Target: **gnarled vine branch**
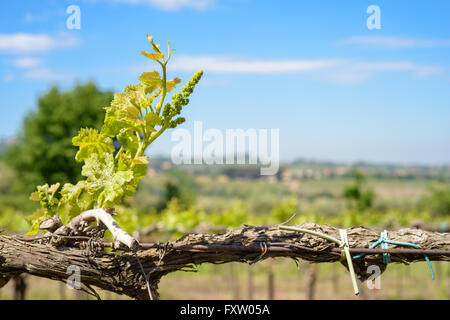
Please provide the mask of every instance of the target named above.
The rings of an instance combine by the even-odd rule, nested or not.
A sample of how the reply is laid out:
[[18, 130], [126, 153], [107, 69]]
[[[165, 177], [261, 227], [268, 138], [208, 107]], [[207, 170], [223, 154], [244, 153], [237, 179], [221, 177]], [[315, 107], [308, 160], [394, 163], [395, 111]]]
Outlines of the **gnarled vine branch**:
[[[157, 288], [161, 278], [171, 272], [193, 270], [194, 266], [204, 263], [253, 262], [272, 257], [286, 257], [305, 260], [316, 263], [341, 261], [341, 249], [335, 244], [311, 235], [281, 230], [277, 226], [267, 227], [245, 226], [220, 234], [189, 234], [173, 242], [167, 243], [164, 255], [161, 260], [161, 255], [164, 246], [156, 244], [150, 245], [142, 244], [136, 253], [126, 252], [119, 254], [102, 250], [89, 252], [84, 240], [69, 240], [62, 248], [13, 236], [0, 235], [0, 285], [13, 276], [23, 273], [63, 281], [68, 278], [67, 269], [71, 264], [80, 267], [82, 283], [138, 299], [149, 299], [147, 284], [142, 272], [140, 262], [146, 274], [150, 274], [149, 281], [152, 297], [158, 297]], [[430, 260], [450, 261], [450, 234], [424, 231], [417, 229], [408, 228], [389, 232], [389, 239], [418, 244], [425, 250], [440, 250], [433, 254], [428, 254]], [[358, 248], [367, 248], [379, 238], [379, 232], [365, 227], [354, 227], [347, 230], [351, 252], [356, 253]], [[386, 268], [378, 249], [372, 254], [367, 254], [362, 258], [354, 260], [355, 271], [362, 280], [368, 277], [366, 270], [369, 265], [379, 265], [383, 272]], [[402, 250], [392, 251], [391, 256], [392, 262], [409, 263], [425, 260], [422, 252], [417, 249], [417, 254]], [[298, 226], [333, 236], [339, 238], [339, 232], [337, 228], [309, 223]]]

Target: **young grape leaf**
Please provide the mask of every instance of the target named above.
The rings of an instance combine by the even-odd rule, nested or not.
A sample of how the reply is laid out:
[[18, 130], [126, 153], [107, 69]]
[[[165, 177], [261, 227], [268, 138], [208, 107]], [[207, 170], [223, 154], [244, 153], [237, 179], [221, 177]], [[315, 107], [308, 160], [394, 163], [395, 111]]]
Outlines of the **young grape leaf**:
[[173, 88], [174, 90], [177, 84], [181, 83], [181, 79], [179, 78], [175, 78], [166, 82], [166, 88], [167, 92], [169, 92], [173, 90]]
[[112, 154], [105, 153], [101, 159], [97, 154], [92, 154], [90, 158], [85, 163], [82, 169], [82, 174], [87, 177], [86, 184], [87, 182], [87, 189], [97, 201], [98, 206], [112, 207], [112, 206], [120, 201], [124, 195], [126, 186], [133, 178], [133, 173], [131, 170], [123, 171], [117, 171], [116, 173], [114, 159]]
[[94, 153], [101, 155], [105, 153], [112, 153], [115, 149], [112, 142], [111, 138], [110, 138], [94, 129], [87, 128], [83, 128], [79, 130], [79, 135], [73, 138], [72, 142], [74, 146], [79, 146], [80, 148], [75, 157], [76, 160], [80, 162], [86, 160]]
[[148, 133], [149, 132], [155, 131], [155, 126], [157, 125], [161, 125], [161, 120], [159, 116], [154, 113], [150, 112], [151, 113], [147, 113], [144, 118], [145, 127]]
[[37, 186], [37, 191], [32, 193], [29, 199], [33, 201], [39, 201], [45, 213], [50, 214], [54, 214], [58, 204], [59, 200], [54, 196], [60, 185], [61, 184], [57, 183], [50, 186], [47, 184], [41, 186]]
[[135, 158], [131, 160], [132, 163], [139, 164], [145, 164], [149, 163], [148, 158], [148, 156], [141, 156], [136, 158]]
[[37, 209], [32, 215], [27, 218], [28, 221], [31, 225], [29, 232], [25, 234], [28, 235], [32, 235], [36, 234], [39, 230], [39, 226], [42, 221], [47, 218], [51, 217], [52, 216], [48, 214], [45, 209]]
[[135, 133], [131, 130], [125, 128], [120, 130], [119, 134], [117, 136], [117, 140], [121, 143], [123, 148], [128, 151], [129, 151], [132, 156], [134, 156], [139, 146], [139, 142], [138, 138]]
[[162, 80], [158, 72], [156, 71], [152, 71], [154, 72], [143, 72], [139, 78], [138, 79], [138, 80], [143, 82], [144, 83], [148, 86], [147, 90], [153, 91], [155, 90], [162, 85]]
[[66, 183], [61, 191], [61, 199], [57, 211], [61, 220], [64, 224], [68, 223], [70, 220], [81, 212], [91, 209], [93, 207], [94, 201], [91, 195], [87, 192], [86, 187], [86, 181], [80, 181], [75, 185], [68, 183]]
[[152, 52], [152, 53], [144, 51], [141, 51], [141, 54], [153, 60], [158, 60], [162, 58], [164, 58], [164, 53], [158, 52]]

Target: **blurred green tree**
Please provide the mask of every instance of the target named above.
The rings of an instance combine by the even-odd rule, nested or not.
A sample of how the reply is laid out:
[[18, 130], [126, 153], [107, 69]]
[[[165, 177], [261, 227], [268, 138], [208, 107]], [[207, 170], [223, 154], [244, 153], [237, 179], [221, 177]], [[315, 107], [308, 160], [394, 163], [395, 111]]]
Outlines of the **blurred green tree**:
[[181, 190], [179, 184], [173, 181], [170, 180], [166, 182], [165, 187], [166, 191], [165, 196], [165, 203], [167, 203], [174, 198], [180, 199], [182, 194], [181, 195]]
[[80, 179], [81, 164], [74, 160], [77, 150], [72, 144], [72, 138], [77, 135], [80, 127], [90, 127], [99, 129], [102, 125], [105, 113], [103, 108], [109, 105], [113, 97], [113, 92], [100, 90], [93, 81], [85, 84], [76, 84], [72, 90], [63, 91], [56, 85], [38, 99], [37, 109], [26, 115], [18, 139], [6, 151], [6, 161], [17, 173], [16, 189], [25, 192], [31, 192], [36, 184], [61, 182], [62, 183], [69, 182], [74, 183]]
[[430, 194], [424, 197], [423, 201], [426, 207], [430, 212], [433, 216], [438, 217], [438, 216], [442, 217], [446, 217], [450, 216], [450, 187], [448, 184], [441, 182], [436, 182], [430, 185], [429, 190]]
[[179, 206], [183, 208], [187, 208], [194, 204], [196, 196], [196, 183], [194, 178], [190, 174], [174, 168], [166, 171], [168, 179], [165, 183], [165, 189], [164, 198], [158, 207], [158, 212], [166, 208], [169, 202], [175, 198], [178, 202]]
[[12, 192], [12, 184], [13, 186], [15, 179], [16, 181], [16, 173], [12, 168], [8, 166], [4, 163], [0, 162], [0, 194], [8, 194]]
[[344, 197], [347, 201], [347, 205], [350, 210], [366, 211], [372, 207], [374, 201], [375, 195], [373, 191], [365, 186], [367, 179], [364, 173], [356, 169], [352, 171], [353, 180], [353, 184], [345, 186], [343, 194]]

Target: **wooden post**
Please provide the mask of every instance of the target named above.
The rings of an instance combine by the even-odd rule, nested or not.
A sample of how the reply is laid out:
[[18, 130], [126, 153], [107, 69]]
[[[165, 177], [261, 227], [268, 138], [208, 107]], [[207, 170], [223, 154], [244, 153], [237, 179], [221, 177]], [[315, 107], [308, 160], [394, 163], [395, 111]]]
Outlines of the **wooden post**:
[[248, 279], [248, 298], [249, 300], [253, 300], [254, 298], [254, 287], [253, 276], [253, 272], [252, 265], [248, 265], [248, 271], [247, 275]]
[[318, 264], [314, 263], [309, 265], [309, 270], [307, 280], [307, 299], [310, 300], [314, 300], [315, 296], [315, 289], [317, 280]]
[[402, 266], [399, 265], [397, 280], [397, 298], [400, 299], [402, 298], [403, 292], [403, 271]]
[[234, 263], [230, 263], [230, 269], [229, 267], [230, 273], [230, 281], [233, 298], [233, 300], [239, 300], [240, 298], [240, 286], [239, 282], [238, 275], [235, 271], [235, 267], [236, 267]]
[[269, 261], [268, 274], [268, 300], [274, 300], [275, 295], [274, 290], [274, 278], [273, 265], [273, 261], [271, 260]]
[[27, 287], [26, 282], [24, 278], [24, 276], [20, 275], [15, 277], [14, 278], [14, 291], [13, 296], [14, 300], [25, 300], [25, 296], [26, 288]]
[[438, 260], [436, 263], [435, 261], [434, 267], [435, 271], [435, 275], [436, 279], [442, 279], [442, 274], [443, 276], [442, 270], [442, 266], [440, 262]]
[[331, 278], [333, 290], [333, 292], [335, 295], [339, 294], [339, 270], [337, 267], [333, 267], [331, 273]]

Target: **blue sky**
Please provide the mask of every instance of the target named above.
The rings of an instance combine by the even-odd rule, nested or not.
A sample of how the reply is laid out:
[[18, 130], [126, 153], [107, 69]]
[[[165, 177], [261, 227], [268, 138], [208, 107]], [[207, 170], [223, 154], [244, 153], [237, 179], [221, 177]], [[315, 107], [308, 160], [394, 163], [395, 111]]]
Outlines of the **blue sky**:
[[[202, 120], [204, 128], [280, 129], [280, 156], [284, 161], [300, 157], [340, 161], [360, 161], [439, 164], [450, 163], [450, 34], [450, 1], [283, 1], [253, 0], [95, 0], [76, 1], [49, 0], [45, 1], [1, 1], [0, 6], [0, 138], [12, 137], [18, 132], [24, 115], [35, 107], [36, 99], [55, 82], [68, 89], [77, 81], [95, 80], [102, 88], [120, 91], [125, 85], [135, 82], [140, 72], [154, 69], [139, 52], [150, 48], [145, 35], [150, 34], [163, 46], [168, 39], [177, 51], [169, 66], [170, 74], [187, 80], [194, 70], [204, 69], [205, 75], [185, 111], [187, 122], [184, 127], [190, 129], [194, 120]], [[81, 30], [69, 30], [66, 26], [66, 8], [74, 3], [81, 9]], [[381, 12], [381, 30], [369, 30], [366, 25], [368, 5], [379, 5]], [[154, 154], [168, 154], [174, 143], [170, 141], [170, 133], [166, 133], [149, 151]]]

